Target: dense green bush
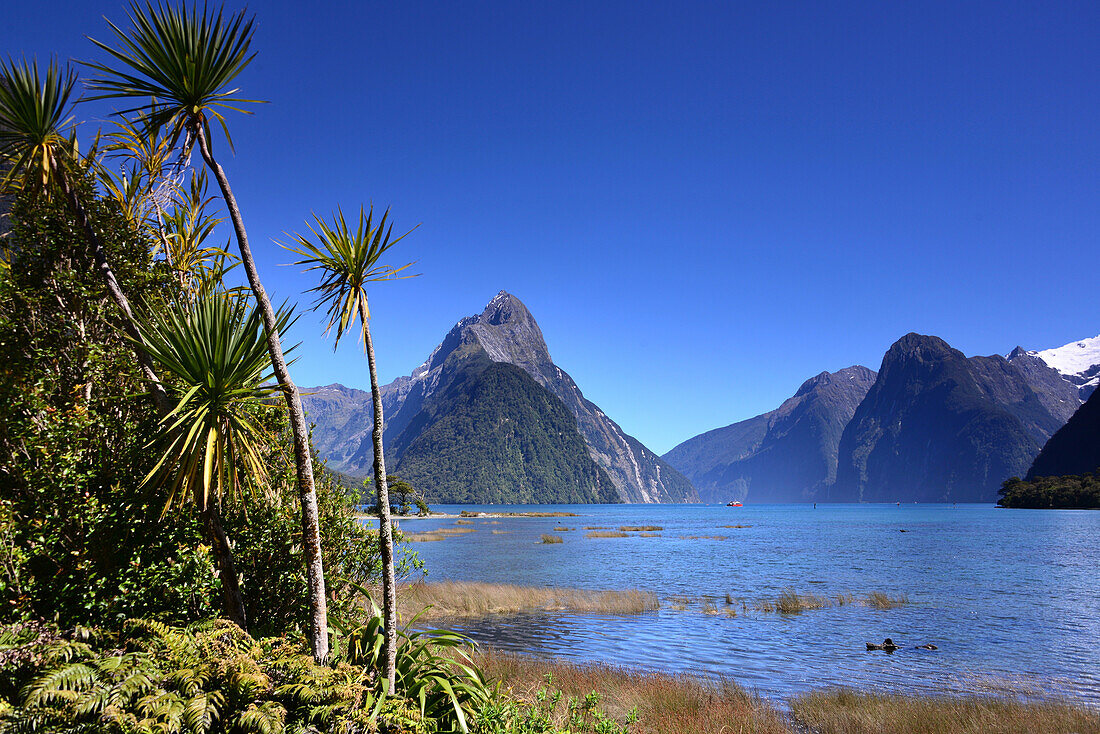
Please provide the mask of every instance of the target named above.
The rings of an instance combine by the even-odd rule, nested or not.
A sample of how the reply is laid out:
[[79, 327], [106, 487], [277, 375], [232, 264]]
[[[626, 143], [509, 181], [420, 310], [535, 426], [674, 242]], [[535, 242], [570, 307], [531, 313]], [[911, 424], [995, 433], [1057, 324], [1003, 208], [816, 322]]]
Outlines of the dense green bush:
[[1081, 475], [1073, 475], [1057, 477], [1038, 477], [1029, 481], [1014, 477], [1004, 482], [1000, 492], [1001, 498], [997, 504], [1002, 507], [1042, 509], [1100, 509], [1100, 473]]
[[[161, 489], [143, 484], [155, 456], [148, 443], [156, 421], [131, 348], [121, 336], [114, 305], [108, 301], [84, 240], [66, 207], [38, 196], [16, 198], [0, 264], [0, 447], [0, 621], [50, 619], [64, 627], [100, 625], [121, 615], [182, 624], [218, 616], [220, 589], [211, 554], [192, 507], [174, 508], [162, 516], [166, 499]], [[266, 493], [224, 504], [226, 530], [232, 542], [246, 602], [257, 635], [300, 630], [309, 616], [297, 499], [285, 416], [278, 403], [263, 409], [270, 442], [263, 448], [272, 479]], [[323, 551], [333, 611], [344, 622], [362, 620], [363, 612], [346, 584], [375, 580], [380, 570], [377, 539], [354, 517], [355, 497], [320, 468], [317, 477]], [[89, 180], [80, 183], [95, 225], [109, 245], [119, 279], [133, 301], [151, 307], [173, 296], [178, 285], [150, 255], [152, 244], [136, 232], [113, 204], [96, 196]], [[401, 561], [404, 573], [417, 568], [415, 555]]]

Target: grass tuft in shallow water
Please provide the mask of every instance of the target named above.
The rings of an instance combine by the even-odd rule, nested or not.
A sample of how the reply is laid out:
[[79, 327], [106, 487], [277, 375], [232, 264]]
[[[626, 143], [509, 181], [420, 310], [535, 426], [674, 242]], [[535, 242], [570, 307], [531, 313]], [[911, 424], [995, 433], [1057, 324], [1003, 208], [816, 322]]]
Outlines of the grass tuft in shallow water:
[[398, 600], [402, 618], [406, 619], [429, 607], [426, 617], [458, 617], [481, 616], [504, 613], [558, 611], [600, 614], [635, 614], [658, 610], [659, 604], [655, 594], [634, 589], [603, 591], [562, 588], [534, 587], [476, 582], [449, 581], [434, 583], [417, 583], [399, 587]]
[[562, 537], [558, 536], [554, 536], [549, 534], [542, 534], [540, 543], [545, 544], [560, 544], [564, 542]]

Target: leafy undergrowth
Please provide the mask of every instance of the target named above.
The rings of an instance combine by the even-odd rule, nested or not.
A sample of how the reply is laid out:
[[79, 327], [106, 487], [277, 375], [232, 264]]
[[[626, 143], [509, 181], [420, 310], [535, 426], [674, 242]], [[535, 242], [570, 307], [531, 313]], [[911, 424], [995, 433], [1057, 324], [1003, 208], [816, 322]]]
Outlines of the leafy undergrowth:
[[0, 732], [108, 733], [281, 734], [387, 732], [391, 734], [469, 730], [469, 718], [489, 703], [493, 692], [468, 657], [469, 640], [453, 632], [399, 632], [396, 695], [384, 696], [387, 687], [379, 672], [382, 634], [376, 617], [341, 640], [331, 665], [316, 665], [302, 641], [283, 637], [256, 641], [228, 620], [207, 622], [184, 629], [140, 619], [122, 621], [117, 630], [78, 628], [66, 634], [36, 623], [0, 628]]

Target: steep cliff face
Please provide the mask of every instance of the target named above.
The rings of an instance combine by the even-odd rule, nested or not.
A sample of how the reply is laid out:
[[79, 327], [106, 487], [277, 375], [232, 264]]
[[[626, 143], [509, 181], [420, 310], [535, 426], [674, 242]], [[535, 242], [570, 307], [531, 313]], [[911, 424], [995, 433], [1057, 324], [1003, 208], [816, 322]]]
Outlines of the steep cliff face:
[[1076, 412], [1063, 427], [1054, 434], [1042, 449], [1026, 475], [1029, 480], [1038, 477], [1088, 474], [1100, 470], [1100, 391], [1094, 391], [1089, 398]]
[[1045, 408], [1063, 424], [1075, 413], [1083, 401], [1082, 391], [1087, 388], [1068, 379], [1055, 369], [1051, 367], [1034, 351], [1027, 351], [1018, 346], [1007, 356], [1007, 361], [1016, 368], [1034, 391]]
[[[440, 412], [444, 391], [465, 381], [466, 372], [483, 370], [490, 364], [510, 364], [520, 369], [565, 406], [573, 416], [590, 458], [605, 472], [621, 502], [690, 502], [699, 500], [694, 488], [682, 475], [626, 433], [585, 397], [569, 375], [553, 363], [540, 329], [525, 305], [513, 295], [500, 291], [480, 314], [459, 320], [425, 362], [411, 373], [381, 388], [385, 415], [384, 438], [388, 464], [400, 468], [403, 456]], [[331, 385], [304, 400], [313, 420], [319, 425], [314, 437], [320, 452], [332, 460], [334, 468], [359, 476], [371, 472], [372, 454], [370, 431], [372, 419], [368, 392], [360, 408], [341, 406], [331, 421], [325, 410], [324, 400], [333, 401]]]
[[836, 501], [991, 501], [1004, 478], [1022, 473], [1060, 421], [1049, 412], [1021, 372], [1000, 356], [969, 359], [937, 337], [909, 334], [897, 341], [885, 355], [878, 377], [842, 434], [839, 450], [837, 479], [828, 496]]
[[733, 499], [750, 499], [755, 502], [788, 502], [813, 501], [835, 480], [838, 448], [842, 432], [874, 381], [876, 373], [862, 366], [853, 366], [834, 373], [824, 372], [806, 381], [795, 394], [774, 411], [697, 436], [672, 449], [663, 457], [693, 481], [704, 502], [723, 502]]
[[1069, 343], [1059, 347], [1044, 350], [1027, 352], [1026, 354], [1037, 358], [1060, 375], [1065, 380], [1077, 387], [1081, 401], [1086, 400], [1100, 384], [1100, 335]]

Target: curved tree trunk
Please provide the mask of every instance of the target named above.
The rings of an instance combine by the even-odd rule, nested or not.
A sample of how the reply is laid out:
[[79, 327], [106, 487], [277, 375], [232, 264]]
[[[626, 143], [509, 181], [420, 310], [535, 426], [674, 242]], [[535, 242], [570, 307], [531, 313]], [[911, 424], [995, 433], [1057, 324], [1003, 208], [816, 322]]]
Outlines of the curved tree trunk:
[[360, 314], [368, 362], [374, 414], [373, 439], [374, 460], [373, 464], [379, 512], [379, 527], [380, 549], [383, 571], [383, 584], [384, 664], [383, 673], [389, 682], [389, 691], [393, 691], [395, 683], [396, 643], [396, 588], [390, 508], [383, 444], [383, 407], [378, 382], [374, 350], [369, 328], [369, 318], [364, 300], [360, 300]]
[[311, 618], [310, 623], [310, 635], [314, 659], [319, 663], [326, 661], [329, 654], [327, 606], [320, 539], [317, 504], [307, 426], [297, 387], [290, 378], [276, 325], [276, 314], [261, 282], [249, 245], [240, 211], [224, 171], [213, 157], [201, 122], [197, 122], [192, 129], [204, 160], [217, 180], [232, 221], [243, 265], [252, 291], [260, 308], [273, 369], [287, 404], [294, 443], [304, 551], [306, 559]]
[[76, 192], [61, 166], [55, 158], [51, 162], [57, 174], [57, 181], [66, 198], [67, 205], [87, 238], [91, 246], [96, 267], [104, 279], [108, 293], [121, 313], [123, 327], [126, 333], [133, 341], [137, 359], [157, 411], [162, 417], [171, 411], [172, 407], [165, 390], [155, 373], [151, 360], [143, 346], [144, 342], [137, 328], [131, 307], [116, 278], [107, 258], [102, 241], [92, 225], [86, 210], [79, 200]]
[[[104, 278], [108, 293], [121, 313], [124, 330], [133, 341], [133, 346], [139, 365], [150, 391], [158, 417], [162, 419], [170, 413], [173, 407], [165, 389], [156, 374], [151, 360], [143, 346], [144, 342], [136, 326], [132, 309], [110, 265], [102, 241], [92, 225], [87, 212], [62, 167], [54, 158], [51, 162], [58, 175], [57, 180], [70, 210], [91, 246], [96, 267]], [[223, 588], [223, 611], [229, 619], [247, 631], [247, 620], [234, 559], [217, 507], [207, 501], [206, 507], [199, 508], [203, 530], [213, 550]]]
[[198, 508], [204, 532], [211, 542], [222, 584], [223, 609], [226, 617], [247, 632], [247, 616], [232, 552], [225, 533], [219, 511], [216, 504], [206, 499], [204, 507]]

